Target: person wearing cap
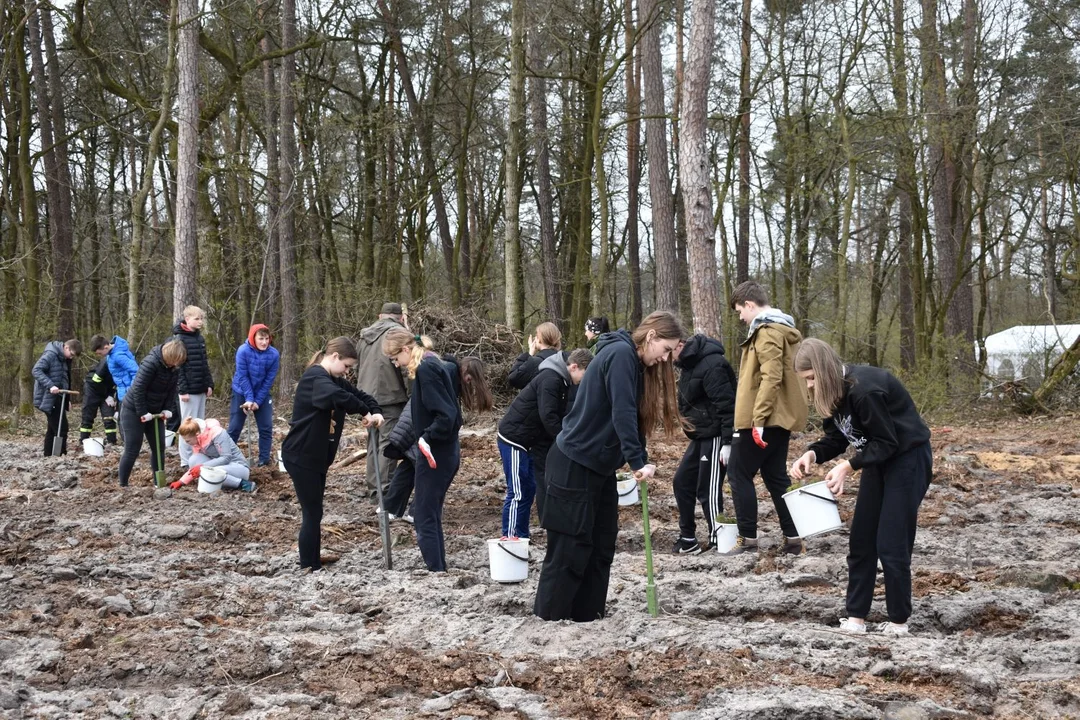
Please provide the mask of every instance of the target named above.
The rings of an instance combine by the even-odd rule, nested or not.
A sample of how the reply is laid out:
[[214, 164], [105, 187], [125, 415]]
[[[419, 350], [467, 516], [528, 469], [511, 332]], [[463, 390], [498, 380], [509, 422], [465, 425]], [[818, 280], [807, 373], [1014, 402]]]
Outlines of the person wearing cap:
[[387, 457], [384, 452], [389, 442], [389, 438], [409, 398], [406, 382], [400, 370], [392, 364], [382, 351], [383, 336], [391, 329], [405, 327], [402, 304], [394, 302], [385, 302], [376, 322], [362, 330], [358, 341], [357, 386], [374, 397], [381, 408], [384, 420], [379, 438], [379, 447], [369, 449], [366, 462], [366, 495], [371, 505], [377, 505], [376, 468], [380, 471], [378, 476], [382, 478], [383, 490], [387, 491], [398, 461]]

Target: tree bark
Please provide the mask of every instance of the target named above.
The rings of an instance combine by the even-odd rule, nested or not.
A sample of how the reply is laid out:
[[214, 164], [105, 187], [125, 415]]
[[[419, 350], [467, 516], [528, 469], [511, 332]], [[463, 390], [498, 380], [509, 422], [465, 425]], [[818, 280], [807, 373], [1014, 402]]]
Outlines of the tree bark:
[[198, 97], [198, 42], [199, 24], [197, 0], [179, 0], [179, 22], [178, 59], [179, 77], [176, 210], [174, 260], [173, 318], [181, 318], [184, 306], [197, 302], [196, 276], [198, 263], [197, 220], [199, 116]]
[[707, 105], [714, 37], [715, 0], [695, 0], [691, 12], [689, 54], [685, 70], [681, 112], [682, 134], [679, 167], [686, 217], [690, 288], [694, 331], [717, 339], [721, 338], [720, 304], [717, 286], [716, 252], [708, 152], [706, 144]]
[[[281, 363], [279, 387], [285, 393], [289, 393], [294, 383], [299, 351], [297, 260], [295, 230], [297, 197], [296, 176], [297, 151], [295, 130], [296, 104], [296, 76], [294, 55], [290, 54], [282, 59], [280, 98], [280, 171], [279, 250], [282, 302], [283, 355], [286, 360]], [[282, 47], [294, 47], [296, 40], [296, 0], [282, 0]]]
[[547, 82], [543, 74], [547, 64], [545, 45], [545, 33], [542, 25], [536, 21], [528, 38], [529, 56], [529, 65], [535, 73], [530, 80], [530, 107], [532, 142], [534, 156], [534, 196], [540, 223], [540, 249], [545, 303], [549, 319], [557, 324], [564, 333], [568, 330], [563, 312], [559, 284], [559, 274], [554, 222], [554, 202], [552, 188], [548, 131], [548, 104]]
[[898, 202], [900, 352], [901, 366], [905, 371], [916, 368], [916, 327], [915, 296], [921, 295], [923, 278], [920, 258], [914, 255], [914, 244], [916, 214], [914, 210], [918, 189], [916, 184], [915, 155], [908, 112], [908, 87], [905, 27], [904, 0], [892, 0], [892, 86], [896, 112], [893, 135], [898, 158], [897, 173], [895, 184]]
[[627, 59], [625, 77], [626, 93], [627, 193], [627, 262], [630, 285], [628, 317], [630, 326], [636, 327], [643, 319], [639, 237], [640, 137], [640, 80], [641, 70], [640, 53], [636, 46], [637, 41], [633, 15], [634, 0], [624, 0], [625, 48], [634, 48]]
[[[40, 274], [37, 243], [38, 221], [36, 192], [31, 157], [31, 135], [32, 131], [30, 77], [23, 58], [15, 58], [13, 73], [19, 99], [19, 137], [17, 166], [21, 205], [21, 215], [18, 229], [24, 268], [25, 289], [22, 295], [23, 312], [20, 319], [21, 333], [19, 380], [20, 396], [18, 413], [23, 416], [32, 415], [34, 382], [31, 372], [35, 359], [34, 355], [40, 290]], [[20, 19], [18, 8], [12, 14], [13, 25], [18, 27]]]
[[749, 280], [750, 184], [750, 129], [751, 125], [750, 110], [750, 64], [751, 20], [751, 0], [742, 0], [741, 8], [740, 71], [739, 140], [738, 234], [736, 241], [736, 284]]
[[[279, 320], [280, 294], [280, 276], [279, 270], [280, 240], [279, 235], [280, 187], [279, 182], [280, 174], [278, 136], [278, 112], [279, 100], [273, 61], [268, 59], [262, 62], [264, 97], [263, 111], [266, 130], [265, 136], [267, 159], [266, 186], [266, 238], [262, 260], [259, 289], [253, 308], [270, 327], [276, 327]], [[264, 37], [261, 42], [264, 55], [270, 51], [269, 39]]]

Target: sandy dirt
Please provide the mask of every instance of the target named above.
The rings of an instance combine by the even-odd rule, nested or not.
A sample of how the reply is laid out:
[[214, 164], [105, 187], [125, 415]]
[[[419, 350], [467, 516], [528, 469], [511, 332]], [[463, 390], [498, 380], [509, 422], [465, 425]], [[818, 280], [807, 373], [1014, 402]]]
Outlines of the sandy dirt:
[[[435, 576], [424, 571], [410, 525], [393, 523], [395, 570], [384, 571], [374, 509], [349, 493], [363, 485], [363, 462], [331, 473], [323, 528], [324, 552], [341, 558], [321, 573], [299, 574], [294, 543], [300, 515], [287, 474], [260, 468], [253, 472], [259, 492], [205, 496], [193, 489], [154, 491], [145, 452], [126, 491], [114, 483], [118, 456], [42, 458], [38, 439], [0, 437], [0, 716], [15, 718], [669, 718], [1080, 718], [1080, 418], [1008, 420], [933, 428], [935, 478], [921, 512], [915, 562], [911, 637], [849, 636], [837, 631], [846, 581], [846, 530], [811, 539], [804, 557], [778, 555], [780, 535], [772, 505], [761, 488], [761, 550], [756, 557], [672, 556], [677, 517], [669, 480], [684, 447], [678, 443], [652, 443], [661, 476], [649, 485], [660, 614], [647, 615], [641, 507], [624, 507], [606, 619], [585, 625], [541, 622], [530, 614], [545, 543], [542, 530], [534, 533], [530, 574], [523, 584], [503, 585], [490, 580], [485, 539], [498, 536], [504, 484], [493, 434], [464, 437], [463, 467], [449, 493], [445, 515], [450, 572]], [[870, 621], [885, 621], [881, 581]], [[841, 499], [842, 517], [850, 519], [854, 493]], [[170, 480], [180, 475], [175, 454], [168, 455]], [[793, 440], [792, 459], [810, 437]]]

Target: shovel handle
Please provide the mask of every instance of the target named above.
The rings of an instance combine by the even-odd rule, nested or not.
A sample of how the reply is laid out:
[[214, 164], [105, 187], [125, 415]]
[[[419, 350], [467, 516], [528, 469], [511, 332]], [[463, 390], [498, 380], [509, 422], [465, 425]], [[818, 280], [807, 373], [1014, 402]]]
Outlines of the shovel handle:
[[75, 390], [59, 389], [57, 394], [75, 395], [79, 395], [81, 393]]

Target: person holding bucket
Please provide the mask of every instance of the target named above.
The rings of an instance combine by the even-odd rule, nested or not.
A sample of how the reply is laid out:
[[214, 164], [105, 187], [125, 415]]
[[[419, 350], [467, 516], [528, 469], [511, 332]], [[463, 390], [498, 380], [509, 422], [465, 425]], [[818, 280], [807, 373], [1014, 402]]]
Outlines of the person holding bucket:
[[659, 311], [650, 314], [631, 334], [622, 329], [599, 337], [594, 360], [587, 367], [572, 408], [547, 458], [545, 497], [541, 526], [547, 530], [547, 548], [534, 605], [534, 613], [542, 619], [587, 622], [605, 617], [606, 598], [618, 531], [618, 499], [616, 470], [627, 463], [639, 481], [654, 477], [657, 468], [650, 463], [645, 445], [661, 421], [669, 438], [684, 425], [678, 410], [671, 353], [686, 336], [679, 319], [671, 312]]
[[812, 393], [814, 405], [824, 420], [825, 435], [791, 465], [791, 476], [799, 480], [810, 471], [812, 465], [838, 457], [850, 444], [855, 453], [832, 468], [825, 476], [826, 485], [835, 496], [843, 493], [845, 481], [853, 471], [862, 470], [849, 541], [846, 607], [849, 616], [841, 621], [841, 630], [852, 633], [866, 633], [866, 620], [873, 598], [879, 559], [883, 569], [889, 622], [879, 628], [887, 635], [907, 635], [907, 621], [911, 613], [911, 560], [916, 530], [918, 509], [932, 478], [932, 456], [929, 429], [918, 413], [910, 394], [898, 379], [883, 369], [866, 366], [844, 365], [832, 347], [819, 339], [806, 339], [795, 356], [794, 367]]
[[350, 338], [341, 336], [327, 342], [325, 348], [314, 354], [299, 381], [295, 392], [289, 432], [281, 447], [282, 460], [291, 479], [302, 511], [302, 519], [298, 537], [299, 562], [302, 573], [321, 570], [321, 525], [327, 473], [337, 454], [346, 414], [362, 415], [362, 426], [382, 426], [381, 408], [373, 397], [349, 383], [344, 377], [357, 363], [357, 348]]
[[257, 487], [255, 483], [249, 480], [250, 470], [247, 460], [234, 441], [216, 419], [200, 419], [191, 417], [183, 420], [177, 432], [191, 447], [190, 468], [179, 480], [168, 485], [171, 489], [176, 490], [198, 479], [203, 469], [216, 467], [222, 469], [225, 474], [221, 486], [226, 489], [238, 489], [245, 492], [254, 493]]
[[121, 406], [120, 425], [124, 439], [124, 449], [119, 463], [118, 478], [121, 487], [127, 487], [131, 472], [142, 446], [144, 435], [150, 444], [152, 465], [155, 471], [164, 470], [164, 421], [172, 417], [172, 412], [167, 409], [176, 393], [179, 380], [177, 369], [186, 362], [187, 352], [184, 343], [178, 339], [173, 339], [152, 349], [143, 359]]

